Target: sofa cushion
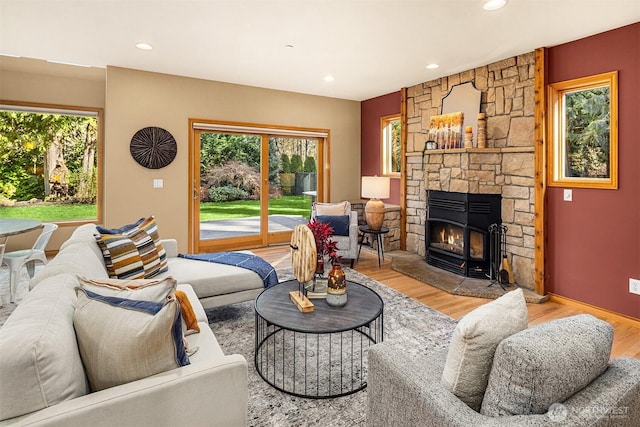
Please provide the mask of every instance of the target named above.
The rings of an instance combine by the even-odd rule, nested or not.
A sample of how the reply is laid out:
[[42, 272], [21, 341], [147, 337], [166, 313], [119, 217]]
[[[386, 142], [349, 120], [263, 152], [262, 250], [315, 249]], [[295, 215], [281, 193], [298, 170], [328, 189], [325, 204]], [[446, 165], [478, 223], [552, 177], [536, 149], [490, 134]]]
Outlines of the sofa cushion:
[[105, 264], [109, 277], [123, 279], [151, 278], [168, 269], [166, 254], [160, 241], [154, 217], [150, 217], [137, 226], [122, 234], [100, 234], [95, 236], [96, 240], [102, 251]]
[[441, 381], [444, 387], [473, 409], [479, 412], [487, 384], [496, 347], [505, 338], [526, 328], [528, 323], [528, 316], [526, 304], [522, 290], [519, 288], [506, 294], [495, 300], [477, 308], [469, 313], [460, 320], [455, 329], [450, 344], [446, 362]]
[[607, 369], [613, 340], [613, 329], [611, 325], [590, 315], [585, 314], [550, 321], [535, 326], [506, 338], [497, 346], [487, 388], [482, 405], [481, 414], [492, 416], [541, 414], [545, 413], [553, 403], [561, 403], [585, 387]]
[[91, 237], [90, 243], [80, 241], [76, 241], [71, 244], [66, 245], [52, 260], [47, 263], [46, 268], [41, 269], [30, 282], [30, 288], [32, 289], [39, 283], [45, 279], [63, 274], [81, 275], [94, 278], [108, 278], [102, 256], [98, 257], [91, 247], [97, 248], [94, 237]]
[[349, 229], [350, 215], [317, 215], [315, 218], [317, 221], [329, 224], [334, 230], [333, 234], [336, 236], [349, 236]]
[[77, 308], [74, 319], [78, 345], [91, 390], [96, 391], [137, 380], [152, 375], [189, 364], [189, 360], [184, 347], [181, 320], [179, 316], [179, 306], [174, 297], [160, 303], [102, 296], [79, 288]]
[[38, 410], [87, 394], [89, 390], [77, 345], [73, 322], [76, 300], [75, 288], [78, 282], [75, 275], [63, 274], [45, 278], [19, 304], [0, 330], [0, 420], [14, 417]]
[[351, 209], [351, 205], [347, 200], [342, 202], [334, 203], [322, 203], [318, 202], [314, 203], [313, 208], [315, 211], [315, 215], [348, 215]]
[[264, 284], [260, 276], [256, 273], [250, 270], [238, 267], [222, 264], [193, 260], [177, 257], [168, 259], [169, 271], [158, 276], [170, 275], [176, 278], [179, 284], [191, 284], [199, 299], [215, 296], [256, 289], [264, 289]]

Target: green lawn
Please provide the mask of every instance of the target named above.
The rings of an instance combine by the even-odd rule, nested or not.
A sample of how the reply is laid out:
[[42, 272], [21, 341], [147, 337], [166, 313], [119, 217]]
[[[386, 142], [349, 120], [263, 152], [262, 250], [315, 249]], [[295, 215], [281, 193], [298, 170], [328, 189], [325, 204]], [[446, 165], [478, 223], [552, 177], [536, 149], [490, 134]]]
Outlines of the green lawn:
[[[8, 207], [0, 207], [0, 218], [26, 218], [44, 221], [66, 221], [96, 219], [96, 206], [92, 204], [81, 205], [61, 204], [43, 205]], [[206, 221], [222, 219], [240, 218], [259, 215], [259, 201], [235, 201], [219, 203], [201, 203], [200, 221]], [[309, 219], [311, 210], [311, 198], [307, 196], [285, 196], [277, 199], [270, 199], [269, 204], [269, 214], [299, 215]]]
[[0, 218], [21, 218], [34, 219], [42, 221], [63, 221], [86, 220], [97, 219], [96, 204], [42, 204], [42, 205], [7, 207], [0, 207]]
[[[260, 212], [259, 200], [252, 201], [239, 201], [216, 203], [201, 203], [200, 208], [200, 221], [207, 221], [258, 216]], [[311, 208], [311, 197], [307, 196], [285, 196], [278, 198], [269, 200], [269, 214], [294, 215], [299, 215], [308, 219], [310, 218]]]

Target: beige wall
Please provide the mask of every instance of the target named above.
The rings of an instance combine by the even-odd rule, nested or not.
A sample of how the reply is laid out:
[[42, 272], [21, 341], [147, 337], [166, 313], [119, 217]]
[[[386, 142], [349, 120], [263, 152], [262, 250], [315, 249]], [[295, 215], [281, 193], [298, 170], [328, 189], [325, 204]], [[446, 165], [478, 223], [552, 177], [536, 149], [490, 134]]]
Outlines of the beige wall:
[[[23, 58], [0, 57], [0, 100], [82, 107], [104, 108], [105, 94], [106, 70], [97, 68], [84, 68], [58, 64], [52, 64], [45, 61]], [[23, 235], [10, 237], [8, 251], [23, 248], [32, 244], [38, 236], [38, 232], [33, 232]], [[75, 228], [74, 226], [61, 226], [53, 235], [46, 249], [51, 250], [58, 249], [61, 243], [69, 237]]]
[[[331, 131], [330, 152], [331, 200], [359, 199], [360, 159], [360, 102], [351, 101], [278, 91], [113, 67], [106, 69], [82, 69], [32, 60], [0, 57], [0, 99], [19, 101], [105, 108], [104, 168], [104, 221], [107, 226], [116, 226], [147, 215], [156, 215], [162, 237], [178, 238], [181, 251], [187, 251], [188, 223], [188, 119], [193, 118], [327, 129]], [[178, 154], [170, 166], [157, 170], [148, 170], [138, 165], [129, 154], [130, 139], [137, 130], [148, 126], [159, 126], [171, 132], [178, 144]], [[48, 249], [56, 249], [72, 233], [73, 227], [61, 227], [54, 235]], [[156, 177], [164, 180], [164, 189], [154, 189], [152, 184]]]
[[[127, 223], [142, 216], [155, 215], [163, 236], [177, 238], [181, 251], [187, 251], [189, 187], [188, 154], [189, 128], [187, 121], [191, 118], [232, 121], [276, 125], [329, 129], [331, 133], [330, 151], [331, 163], [331, 200], [358, 198], [359, 193], [360, 125], [360, 104], [356, 102], [223, 83], [113, 67], [107, 67], [105, 142], [105, 223], [109, 226]], [[177, 141], [178, 151], [176, 158], [169, 166], [156, 170], [144, 169], [130, 157], [129, 146], [131, 136], [138, 130], [148, 126], [159, 126], [169, 131]], [[164, 189], [154, 189], [151, 183], [158, 178], [164, 180]]]

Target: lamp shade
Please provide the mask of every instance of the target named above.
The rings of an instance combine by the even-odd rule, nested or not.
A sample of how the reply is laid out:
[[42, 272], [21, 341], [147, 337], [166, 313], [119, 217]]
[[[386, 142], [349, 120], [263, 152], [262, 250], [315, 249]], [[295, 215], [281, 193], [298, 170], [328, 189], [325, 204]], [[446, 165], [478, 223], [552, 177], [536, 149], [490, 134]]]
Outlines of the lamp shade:
[[366, 176], [362, 176], [362, 191], [361, 195], [365, 198], [369, 198], [382, 199], [389, 198], [390, 194], [390, 177]]

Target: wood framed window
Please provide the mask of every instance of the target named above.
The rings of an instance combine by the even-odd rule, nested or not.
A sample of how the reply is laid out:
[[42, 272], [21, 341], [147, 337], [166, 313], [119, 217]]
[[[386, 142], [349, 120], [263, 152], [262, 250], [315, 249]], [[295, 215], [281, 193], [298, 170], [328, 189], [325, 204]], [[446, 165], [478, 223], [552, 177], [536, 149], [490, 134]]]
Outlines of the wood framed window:
[[401, 119], [399, 115], [381, 117], [380, 122], [380, 129], [382, 153], [382, 167], [383, 175], [388, 176], [400, 176], [401, 168]]
[[548, 90], [548, 137], [549, 142], [548, 157], [548, 185], [555, 186], [612, 189], [618, 189], [617, 94], [617, 71], [570, 80], [549, 85]]
[[10, 202], [1, 208], [0, 216], [10, 218], [26, 217], [48, 222], [55, 222], [60, 225], [102, 221], [102, 168], [103, 110], [98, 108], [8, 101], [0, 100], [0, 198]]

